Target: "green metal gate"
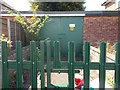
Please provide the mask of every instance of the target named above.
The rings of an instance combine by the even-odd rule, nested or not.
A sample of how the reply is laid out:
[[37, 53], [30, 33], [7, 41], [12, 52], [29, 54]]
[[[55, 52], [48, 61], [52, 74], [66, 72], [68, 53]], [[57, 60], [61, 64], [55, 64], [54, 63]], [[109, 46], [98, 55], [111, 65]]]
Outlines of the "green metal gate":
[[[51, 42], [53, 43], [55, 41], [60, 41], [61, 45], [60, 47], [61, 49], [61, 57], [68, 57], [67, 54], [68, 56], [67, 49], [67, 43], [70, 41], [75, 41], [76, 51], [75, 49], [76, 55], [76, 57], [81, 58], [82, 61], [83, 51], [82, 53], [83, 49], [83, 21], [84, 23], [83, 19], [84, 20], [83, 16], [51, 16], [49, 20], [40, 32], [40, 38], [41, 40], [45, 40], [46, 38], [50, 38]], [[72, 25], [74, 26], [74, 29], [70, 29], [71, 24]], [[51, 49], [52, 47], [54, 45], [51, 45]], [[53, 56], [53, 53], [52, 54]]]
[[[90, 76], [90, 70], [99, 70], [99, 87], [100, 89], [104, 89], [105, 87], [105, 80], [106, 70], [115, 70], [115, 82], [114, 84], [115, 90], [119, 90], [120, 88], [120, 59], [120, 43], [116, 43], [116, 54], [115, 63], [106, 63], [106, 43], [102, 42], [100, 45], [100, 62], [90, 62], [90, 44], [89, 42], [85, 42], [84, 45], [84, 61], [76, 61], [75, 54], [75, 43], [73, 42], [68, 42], [68, 61], [60, 61], [60, 45], [59, 41], [54, 42], [54, 61], [51, 61], [51, 45], [50, 41], [40, 41], [41, 54], [40, 55], [40, 61], [37, 61], [36, 58], [36, 42], [32, 41], [30, 43], [30, 61], [23, 61], [22, 58], [22, 46], [20, 41], [17, 41], [16, 44], [16, 60], [12, 60], [12, 61], [7, 59], [8, 56], [7, 51], [7, 44], [6, 42], [2, 42], [2, 82], [2, 89], [9, 88], [8, 69], [16, 69], [17, 75], [16, 74], [17, 81], [16, 79], [17, 84], [17, 88], [23, 88], [22, 77], [23, 71], [21, 70], [26, 69], [30, 69], [31, 71], [31, 88], [33, 89], [37, 89], [37, 71], [38, 69], [41, 73], [41, 88], [44, 89], [45, 89], [45, 85], [44, 76], [45, 72], [44, 67], [45, 55], [47, 59], [46, 71], [47, 75], [47, 88], [55, 88], [55, 86], [51, 84], [51, 72], [56, 72], [60, 71], [61, 73], [64, 72], [68, 73], [69, 83], [66, 87], [61, 87], [63, 88], [74, 89], [74, 75], [75, 71], [79, 69], [83, 69], [84, 73], [84, 88], [87, 89], [89, 88]], [[45, 53], [46, 51], [46, 55]]]

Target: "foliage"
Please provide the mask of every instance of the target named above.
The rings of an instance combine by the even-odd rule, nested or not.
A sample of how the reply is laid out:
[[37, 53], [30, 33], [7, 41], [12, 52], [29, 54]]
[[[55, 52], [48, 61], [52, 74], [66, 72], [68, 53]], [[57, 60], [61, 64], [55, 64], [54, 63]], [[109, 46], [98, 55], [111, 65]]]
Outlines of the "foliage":
[[113, 89], [114, 87], [114, 78], [112, 77], [107, 77], [106, 80], [107, 78], [107, 83], [111, 86], [112, 86]]
[[12, 46], [12, 41], [9, 40], [8, 37], [5, 36], [5, 34], [1, 34], [0, 37], [0, 41], [4, 41], [7, 42], [8, 49], [9, 48], [13, 47]]
[[108, 41], [106, 44], [106, 51], [112, 54], [115, 54], [115, 50], [114, 45], [111, 45]]
[[21, 13], [15, 10], [15, 14], [13, 11], [9, 11], [7, 12], [11, 14], [15, 17], [15, 21], [19, 22], [23, 28], [26, 33], [27, 37], [29, 37], [30, 40], [37, 40], [38, 38], [39, 30], [43, 29], [41, 28], [44, 27], [45, 23], [46, 23], [48, 18], [49, 18], [48, 15], [46, 15], [43, 17], [39, 17], [35, 14], [37, 14], [36, 9], [37, 11], [38, 6], [36, 6], [33, 11], [33, 16], [29, 17], [24, 16], [23, 17]]
[[85, 10], [84, 3], [86, 2], [30, 2], [31, 4], [31, 8], [32, 10], [36, 8], [34, 7], [37, 6], [39, 7], [35, 10], [40, 11], [84, 11]]

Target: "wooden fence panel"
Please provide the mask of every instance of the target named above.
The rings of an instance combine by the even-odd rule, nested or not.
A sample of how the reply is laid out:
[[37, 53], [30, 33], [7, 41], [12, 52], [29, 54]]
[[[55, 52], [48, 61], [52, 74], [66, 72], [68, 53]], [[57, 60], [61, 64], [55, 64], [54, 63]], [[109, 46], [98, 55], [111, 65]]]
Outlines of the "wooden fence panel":
[[20, 40], [23, 42], [23, 46], [25, 46], [29, 44], [26, 42], [26, 38], [25, 33], [23, 30], [22, 26], [18, 23], [8, 18], [9, 19], [3, 18], [2, 19], [2, 33], [6, 35], [5, 36], [9, 38], [9, 41], [10, 39], [13, 43], [12, 42], [13, 48], [14, 50], [15, 48], [15, 41]]
[[7, 26], [7, 19], [3, 18], [2, 19], [2, 33], [6, 34], [4, 35], [8, 37], [9, 36]]

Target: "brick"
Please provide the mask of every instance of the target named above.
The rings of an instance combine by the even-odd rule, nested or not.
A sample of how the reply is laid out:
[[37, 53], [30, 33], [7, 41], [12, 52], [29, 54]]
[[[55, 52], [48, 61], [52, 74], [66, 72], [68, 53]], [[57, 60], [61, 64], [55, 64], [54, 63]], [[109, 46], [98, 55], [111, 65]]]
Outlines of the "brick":
[[106, 41], [110, 42], [111, 46], [112, 45], [117, 41], [118, 41], [118, 32], [119, 34], [118, 29], [118, 17], [116, 16], [95, 16], [97, 17], [92, 16], [86, 17], [88, 16], [84, 17], [84, 28], [83, 39], [91, 42], [91, 45], [95, 46], [99, 46], [97, 45], [102, 41]]

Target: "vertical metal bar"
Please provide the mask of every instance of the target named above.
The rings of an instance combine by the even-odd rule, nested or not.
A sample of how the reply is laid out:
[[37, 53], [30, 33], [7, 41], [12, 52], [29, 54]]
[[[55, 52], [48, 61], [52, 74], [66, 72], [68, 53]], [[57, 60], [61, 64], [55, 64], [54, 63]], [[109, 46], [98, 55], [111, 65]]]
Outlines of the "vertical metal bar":
[[60, 55], [60, 45], [59, 41], [55, 41], [54, 44], [54, 57], [53, 68], [61, 68]]
[[9, 84], [8, 75], [8, 53], [7, 42], [2, 42], [2, 87], [3, 89], [8, 88], [9, 88]]
[[106, 73], [104, 72], [106, 72], [105, 68], [106, 60], [106, 43], [104, 42], [103, 41], [100, 45], [100, 62], [99, 75], [99, 86], [100, 90], [102, 89], [103, 90], [105, 89], [105, 77]]
[[90, 43], [89, 42], [85, 42], [84, 45], [84, 90], [87, 90], [85, 89], [89, 90], [89, 86], [90, 78]]
[[46, 42], [47, 50], [46, 48], [47, 52], [47, 63], [46, 67], [47, 71], [47, 88], [50, 88], [51, 86], [51, 54], [50, 41], [48, 41]]
[[45, 57], [44, 59], [45, 55], [45, 49], [44, 51], [45, 45], [44, 47], [45, 43], [44, 45], [45, 42], [44, 41], [40, 41], [40, 51], [41, 49], [40, 54], [40, 62], [41, 68], [40, 66], [41, 74], [41, 89], [44, 90], [45, 88], [45, 74], [44, 67], [44, 63]]
[[23, 66], [22, 68], [22, 46], [20, 41], [17, 41], [16, 44], [16, 64], [17, 78], [16, 80], [17, 84], [17, 88], [23, 88], [22, 79], [22, 72], [23, 74], [22, 70]]
[[2, 89], [2, 41], [0, 41], [0, 90]]
[[68, 45], [68, 69], [69, 83], [69, 88], [74, 90], [74, 68], [75, 54], [75, 46], [74, 42], [69, 42]]
[[[0, 49], [1, 47], [0, 52], [0, 73], [1, 71], [0, 76], [0, 90], [2, 89], [2, 55], [1, 57], [2, 53], [2, 41], [0, 41]], [[1, 15], [2, 12], [0, 12], [0, 36], [2, 33], [2, 19], [3, 19]], [[0, 3], [2, 3], [2, 0], [0, 0]], [[1, 6], [0, 6], [1, 9], [3, 7]]]
[[30, 44], [30, 54], [31, 68], [31, 85], [32, 89], [37, 89], [37, 62], [36, 55], [37, 57], [36, 52], [36, 42], [35, 41], [31, 41]]
[[119, 90], [120, 88], [120, 43], [118, 43], [120, 42], [116, 43], [116, 49], [115, 47], [116, 51], [115, 65], [116, 66], [115, 69], [115, 87], [114, 85], [115, 90]]

